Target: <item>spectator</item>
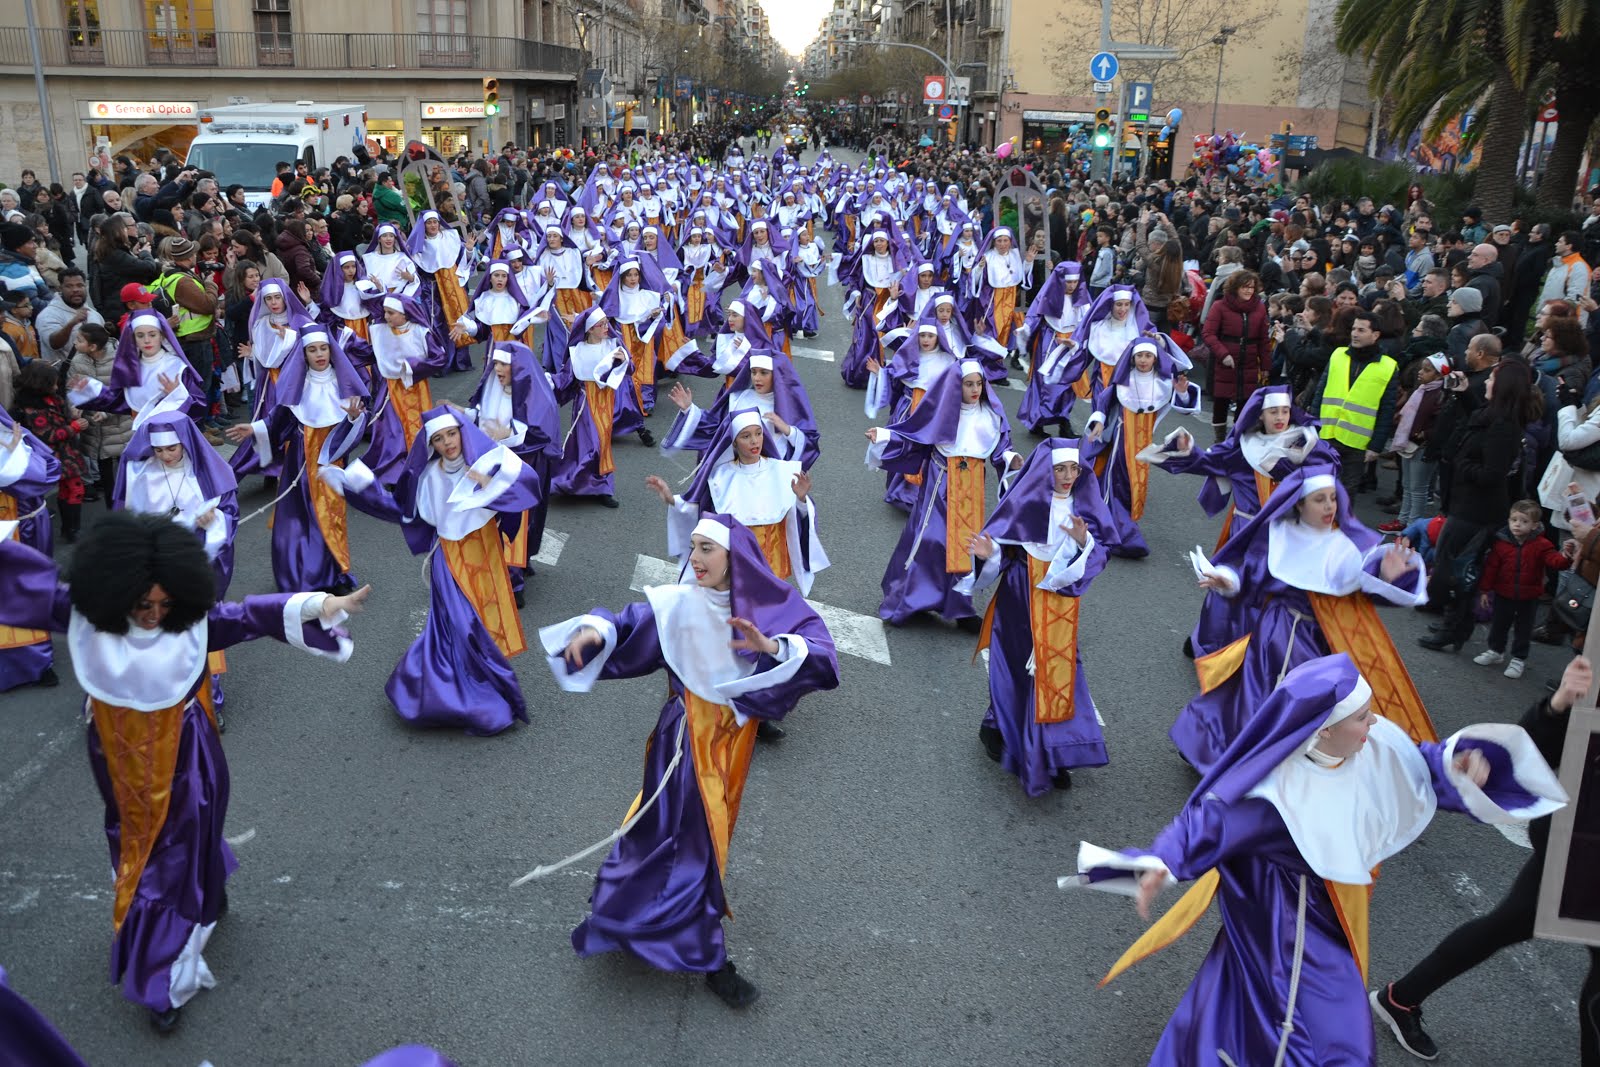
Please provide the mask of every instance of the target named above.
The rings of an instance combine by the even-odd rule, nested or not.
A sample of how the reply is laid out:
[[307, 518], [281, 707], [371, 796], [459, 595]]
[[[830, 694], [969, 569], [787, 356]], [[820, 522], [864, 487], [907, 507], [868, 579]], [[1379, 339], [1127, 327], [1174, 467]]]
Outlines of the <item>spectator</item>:
[[1497, 260], [1499, 252], [1493, 244], [1479, 243], [1472, 248], [1467, 260], [1468, 284], [1482, 295], [1482, 304], [1479, 314], [1488, 328], [1498, 325], [1502, 290], [1501, 286], [1502, 270]]
[[82, 506], [85, 492], [84, 479], [85, 468], [83, 455], [79, 448], [79, 437], [89, 424], [66, 400], [59, 371], [41, 359], [22, 366], [17, 378], [11, 411], [17, 423], [51, 448], [59, 462], [61, 472], [57, 487], [57, 505], [60, 516], [62, 541], [67, 544], [75, 544], [80, 529]]
[[1448, 304], [1448, 312], [1451, 328], [1446, 340], [1446, 350], [1454, 364], [1465, 360], [1468, 345], [1472, 338], [1489, 332], [1480, 314], [1483, 299], [1480, 290], [1463, 285], [1451, 293]]
[[93, 250], [93, 258], [96, 265], [95, 287], [91, 295], [92, 302], [109, 321], [120, 320], [127, 310], [121, 294], [124, 287], [130, 284], [143, 285], [154, 281], [161, 273], [160, 265], [146, 255], [136, 255], [134, 240], [126, 223], [118, 216], [110, 216], [102, 227], [100, 238]]
[[33, 306], [30, 301], [16, 294], [0, 293], [0, 331], [16, 354], [20, 363], [25, 364], [40, 357], [41, 351], [38, 337], [33, 321]]
[[1199, 319], [1203, 322], [1209, 317], [1210, 310], [1227, 277], [1245, 269], [1243, 263], [1244, 257], [1243, 250], [1237, 247], [1225, 247], [1218, 250], [1217, 255], [1218, 264], [1214, 278], [1208, 290]]
[[1202, 336], [1211, 354], [1212, 427], [1215, 439], [1220, 442], [1225, 436], [1231, 407], [1236, 414], [1254, 390], [1265, 381], [1272, 354], [1267, 309], [1259, 294], [1259, 277], [1252, 272], [1241, 270], [1229, 275], [1224, 281], [1221, 298], [1214, 303], [1202, 326]]
[[1352, 500], [1360, 490], [1366, 464], [1379, 458], [1376, 449], [1390, 440], [1399, 396], [1398, 366], [1395, 360], [1381, 351], [1378, 319], [1371, 311], [1357, 310], [1351, 313], [1349, 345], [1335, 349], [1312, 397], [1311, 408], [1321, 420], [1320, 435], [1332, 443], [1341, 458], [1340, 478]]
[[[1553, 258], [1544, 281], [1538, 302], [1542, 306], [1554, 300], [1565, 300], [1576, 307], [1580, 297], [1588, 294], [1591, 275], [1591, 270], [1578, 251], [1582, 238], [1578, 232], [1569, 230], [1562, 233], [1555, 241]], [[1587, 321], [1587, 314], [1582, 314], [1579, 321]]]
[[409, 216], [403, 195], [396, 186], [394, 175], [389, 171], [379, 176], [377, 184], [373, 192], [373, 198], [379, 222], [392, 222], [402, 226], [409, 223]]
[[[133, 419], [131, 415], [98, 412], [88, 415], [89, 427], [79, 442], [91, 473], [97, 474], [99, 496], [107, 509], [111, 508], [118, 462], [131, 436]], [[115, 348], [103, 326], [86, 323], [74, 332], [74, 346], [69, 365], [68, 378], [79, 376], [96, 379], [103, 385], [109, 385], [115, 358]]]
[[1473, 662], [1483, 667], [1504, 663], [1508, 635], [1511, 639], [1511, 659], [1503, 676], [1514, 679], [1522, 677], [1531, 649], [1531, 635], [1549, 571], [1566, 569], [1569, 561], [1543, 533], [1540, 504], [1534, 500], [1520, 500], [1512, 504], [1506, 524], [1491, 540], [1480, 580], [1481, 597], [1492, 598], [1492, 614], [1486, 649], [1475, 657]]
[[88, 250], [90, 246], [89, 221], [96, 215], [106, 212], [105, 203], [99, 190], [89, 183], [83, 172], [75, 172], [71, 177], [72, 188], [68, 192], [66, 200], [67, 211], [74, 225], [78, 243]]
[[103, 317], [89, 302], [87, 277], [84, 272], [75, 268], [68, 268], [61, 272], [59, 291], [36, 319], [40, 346], [45, 359], [58, 366], [69, 359], [75, 348], [76, 335], [79, 327], [88, 324], [105, 325]]
[[[310, 244], [306, 221], [299, 219], [289, 219], [277, 236], [277, 249], [280, 259], [287, 269], [290, 286], [298, 292], [302, 287], [308, 292], [320, 291], [321, 277]], [[302, 296], [302, 301], [310, 298]]]
[[1381, 533], [1398, 533], [1414, 522], [1429, 516], [1428, 498], [1436, 464], [1427, 458], [1424, 448], [1435, 423], [1442, 400], [1443, 376], [1449, 369], [1448, 359], [1437, 353], [1420, 360], [1415, 369], [1412, 389], [1402, 406], [1386, 451], [1399, 457], [1401, 468], [1401, 496], [1398, 517], [1379, 526]]
[[6, 294], [26, 298], [41, 308], [52, 295], [37, 263], [38, 239], [34, 231], [22, 223], [0, 222], [0, 287]]
[[1488, 235], [1488, 229], [1482, 222], [1483, 212], [1481, 208], [1474, 205], [1464, 209], [1462, 215], [1462, 223], [1458, 237], [1469, 246], [1478, 244], [1485, 240]]

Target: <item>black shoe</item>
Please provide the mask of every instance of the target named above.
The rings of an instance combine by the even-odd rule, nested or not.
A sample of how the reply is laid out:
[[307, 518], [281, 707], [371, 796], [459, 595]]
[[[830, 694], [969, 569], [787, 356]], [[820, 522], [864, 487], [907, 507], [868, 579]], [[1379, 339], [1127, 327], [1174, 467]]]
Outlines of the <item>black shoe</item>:
[[264, 490], [268, 492], [275, 492], [278, 487], [278, 478], [274, 476], [264, 476], [262, 482]]
[[958, 619], [955, 624], [958, 630], [971, 634], [977, 634], [981, 632], [981, 620], [977, 615], [963, 617]]
[[638, 436], [642, 444], [648, 447], [655, 445], [655, 436], [646, 428], [641, 428], [638, 432]]
[[1021, 370], [1023, 369], [1020, 357], [1014, 353], [1008, 357], [1008, 364], [1011, 369]]
[[1186, 657], [1192, 660], [1196, 657], [1196, 654], [1192, 639], [1192, 635], [1186, 636], [1183, 647], [1183, 652]]
[[597, 498], [600, 506], [610, 509], [620, 508], [620, 504], [615, 497], [611, 495], [601, 497]]
[[1567, 643], [1567, 635], [1556, 630], [1547, 624], [1536, 627], [1531, 634], [1532, 640], [1546, 645], [1561, 645]]
[[1055, 773], [1052, 777], [1052, 784], [1054, 789], [1059, 790], [1069, 790], [1073, 784], [1069, 770], [1064, 769]]
[[1043, 437], [1047, 436], [1047, 431], [1045, 426], [1042, 424], [1036, 424], [1030, 427], [1030, 435], [1036, 437]]
[[989, 758], [996, 763], [1001, 762], [1004, 750], [1003, 736], [996, 726], [980, 725], [979, 738], [984, 747]]
[[225, 917], [229, 911], [229, 902], [227, 892], [224, 887], [221, 891], [221, 896], [218, 914], [218, 919]]
[[157, 1033], [164, 1035], [170, 1034], [177, 1027], [180, 1009], [174, 1007], [162, 1012], [150, 1011], [150, 1024]]
[[775, 723], [769, 720], [762, 719], [758, 721], [756, 736], [758, 740], [771, 742], [779, 740], [786, 736], [786, 731]]
[[1375, 503], [1381, 507], [1387, 508], [1388, 507], [1398, 505], [1400, 498], [1393, 496], [1381, 496], [1376, 499]]
[[59, 676], [53, 667], [48, 667], [33, 684], [37, 688], [51, 688], [59, 686], [60, 682]]
[[97, 502], [101, 500], [101, 494], [96, 488], [86, 488], [84, 493], [83, 502], [88, 503]]
[[746, 979], [738, 975], [735, 965], [729, 960], [720, 970], [706, 974], [706, 982], [711, 991], [728, 1006], [735, 1009], [743, 1009], [754, 1003], [759, 997], [760, 993], [758, 988]]
[[1438, 1046], [1421, 1026], [1422, 1011], [1420, 1007], [1404, 1008], [1393, 1003], [1391, 992], [1392, 984], [1370, 992], [1369, 1001], [1374, 1017], [1387, 1025], [1402, 1048], [1421, 1059], [1430, 1061], [1438, 1058]]
[[1418, 644], [1425, 648], [1436, 651], [1443, 651], [1447, 650], [1453, 653], [1458, 652], [1465, 642], [1465, 637], [1450, 636], [1446, 630], [1418, 638]]
[[525, 608], [525, 596], [523, 590], [514, 590], [514, 600], [518, 609], [522, 609]]
[[345, 596], [355, 591], [356, 587], [355, 583], [351, 576], [347, 575], [343, 575], [330, 587], [329, 591], [332, 595], [339, 596]]

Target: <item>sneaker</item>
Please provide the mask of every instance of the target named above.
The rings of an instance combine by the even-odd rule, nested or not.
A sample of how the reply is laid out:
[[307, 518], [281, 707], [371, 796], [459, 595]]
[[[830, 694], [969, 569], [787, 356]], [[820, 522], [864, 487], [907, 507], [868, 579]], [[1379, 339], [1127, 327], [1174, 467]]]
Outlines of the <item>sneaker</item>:
[[1481, 666], [1491, 666], [1501, 664], [1504, 660], [1504, 654], [1491, 649], [1487, 649], [1474, 657], [1473, 662]]
[[1394, 1004], [1390, 995], [1392, 985], [1370, 992], [1369, 1001], [1375, 1018], [1388, 1026], [1398, 1043], [1406, 1050], [1418, 1058], [1431, 1061], [1438, 1057], [1438, 1047], [1421, 1026], [1422, 1011], [1420, 1007], [1404, 1008]]
[[1517, 658], [1512, 658], [1504, 671], [1505, 678], [1516, 679], [1522, 677], [1525, 669], [1525, 661]]
[[1405, 524], [1398, 520], [1393, 520], [1380, 524], [1377, 528], [1379, 532], [1389, 534], [1402, 532], [1405, 528]]

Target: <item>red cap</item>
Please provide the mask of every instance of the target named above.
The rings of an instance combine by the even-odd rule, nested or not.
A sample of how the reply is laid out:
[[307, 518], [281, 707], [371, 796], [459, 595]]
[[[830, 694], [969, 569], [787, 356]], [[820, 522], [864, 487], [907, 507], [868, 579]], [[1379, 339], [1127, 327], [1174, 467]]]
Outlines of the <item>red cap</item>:
[[128, 283], [121, 288], [120, 293], [121, 302], [125, 304], [142, 303], [149, 303], [154, 301], [156, 294], [142, 285], [135, 283]]

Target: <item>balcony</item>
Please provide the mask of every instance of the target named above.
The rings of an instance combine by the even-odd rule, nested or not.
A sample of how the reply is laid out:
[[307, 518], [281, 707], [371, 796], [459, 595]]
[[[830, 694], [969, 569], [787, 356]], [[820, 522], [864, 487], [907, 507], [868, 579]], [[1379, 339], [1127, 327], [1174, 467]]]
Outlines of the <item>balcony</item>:
[[[52, 68], [269, 70], [352, 72], [366, 70], [459, 70], [464, 72], [531, 73], [575, 75], [584, 67], [582, 50], [513, 38], [442, 34], [328, 33], [258, 33], [250, 31], [154, 33], [141, 30], [39, 30], [43, 67]], [[24, 27], [0, 27], [0, 67], [29, 67], [32, 61], [27, 32]]]

